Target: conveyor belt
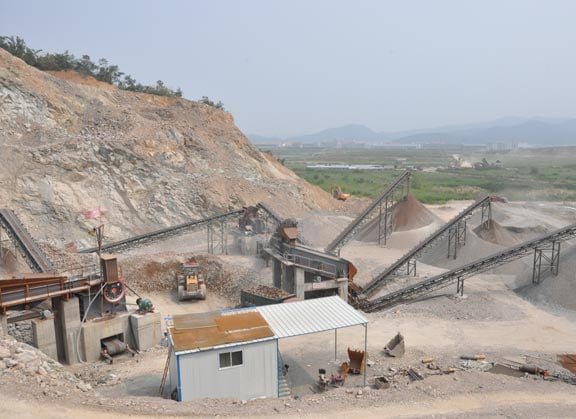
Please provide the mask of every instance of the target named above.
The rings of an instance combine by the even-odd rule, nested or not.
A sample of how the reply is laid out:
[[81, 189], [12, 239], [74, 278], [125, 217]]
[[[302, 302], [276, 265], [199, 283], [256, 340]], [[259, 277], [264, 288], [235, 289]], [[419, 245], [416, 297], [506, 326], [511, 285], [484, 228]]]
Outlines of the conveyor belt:
[[267, 206], [263, 203], [259, 203], [255, 206], [260, 209], [264, 212], [278, 225], [281, 223], [281, 218], [273, 211]]
[[384, 201], [391, 198], [394, 192], [406, 182], [410, 182], [411, 171], [406, 171], [392, 181], [383, 193], [376, 199], [354, 220], [329, 244], [325, 251], [328, 253], [333, 253], [344, 245], [348, 241], [352, 239], [358, 231], [359, 227], [371, 219], [380, 204]]
[[[148, 242], [165, 239], [185, 231], [193, 230], [214, 222], [223, 221], [228, 219], [237, 217], [243, 214], [244, 210], [240, 209], [226, 213], [202, 219], [189, 222], [143, 234], [108, 244], [102, 246], [102, 250], [114, 250], [124, 249]], [[93, 253], [98, 251], [97, 247], [96, 247], [79, 250], [79, 253]]]
[[8, 209], [0, 209], [0, 224], [4, 229], [13, 243], [14, 243], [24, 257], [29, 266], [36, 272], [52, 272], [54, 269], [51, 262], [44, 252], [43, 252], [12, 210]]
[[468, 207], [447, 223], [441, 227], [435, 232], [390, 266], [383, 272], [378, 275], [368, 284], [364, 288], [363, 292], [367, 295], [371, 294], [391, 275], [400, 269], [401, 267], [420, 255], [423, 250], [428, 247], [434, 242], [443, 236], [454, 226], [472, 214], [477, 209], [491, 202], [491, 196], [486, 196], [478, 200]]
[[458, 281], [485, 271], [489, 269], [523, 257], [530, 253], [535, 249], [544, 245], [567, 240], [576, 237], [576, 224], [559, 229], [553, 232], [531, 240], [522, 243], [518, 245], [496, 253], [463, 266], [428, 279], [373, 300], [366, 300], [361, 304], [364, 311], [370, 312], [390, 307], [409, 300], [448, 286]]

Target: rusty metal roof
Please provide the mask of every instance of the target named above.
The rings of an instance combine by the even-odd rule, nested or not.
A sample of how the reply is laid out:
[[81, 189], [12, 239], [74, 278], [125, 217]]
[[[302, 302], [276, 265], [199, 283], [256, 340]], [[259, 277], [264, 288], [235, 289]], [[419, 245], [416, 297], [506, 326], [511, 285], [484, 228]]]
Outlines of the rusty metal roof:
[[369, 322], [365, 317], [338, 296], [263, 306], [246, 309], [236, 309], [204, 313], [195, 313], [173, 316], [173, 327], [168, 328], [176, 353], [185, 353], [206, 350], [240, 343], [290, 337], [360, 325], [365, 325]]
[[576, 355], [572, 354], [560, 354], [562, 355], [558, 355], [558, 359], [562, 366], [573, 373], [576, 374]]
[[196, 313], [173, 316], [173, 326], [169, 330], [176, 353], [199, 351], [227, 345], [274, 338], [274, 334], [261, 314], [255, 311], [229, 311], [225, 312]]
[[284, 338], [326, 331], [359, 325], [364, 325], [369, 322], [365, 317], [338, 296], [327, 297], [294, 302], [256, 307], [255, 310], [262, 314], [277, 338]]

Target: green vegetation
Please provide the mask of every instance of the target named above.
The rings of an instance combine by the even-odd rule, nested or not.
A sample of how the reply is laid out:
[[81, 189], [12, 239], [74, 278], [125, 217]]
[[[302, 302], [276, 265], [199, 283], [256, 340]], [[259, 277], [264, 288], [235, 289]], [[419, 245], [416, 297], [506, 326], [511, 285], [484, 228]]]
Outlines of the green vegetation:
[[132, 77], [121, 72], [118, 66], [109, 64], [106, 59], [100, 59], [97, 64], [91, 61], [90, 56], [84, 55], [79, 59], [67, 51], [63, 53], [49, 53], [41, 54], [42, 50], [34, 50], [28, 47], [23, 39], [19, 37], [7, 36], [0, 36], [0, 47], [28, 64], [37, 68], [43, 71], [58, 71], [73, 70], [85, 75], [93, 77], [98, 80], [106, 83], [113, 84], [124, 90], [146, 93], [162, 96], [169, 96], [182, 97], [182, 92], [180, 88], [173, 90], [165, 86], [164, 82], [160, 80], [157, 81], [155, 86], [144, 85], [138, 82]]
[[219, 101], [216, 103], [211, 100], [206, 96], [203, 96], [199, 101], [199, 102], [213, 107], [217, 109], [224, 110], [225, 110], [224, 105], [221, 101]]
[[[467, 148], [457, 154], [471, 162], [478, 162], [485, 158], [490, 162], [501, 160], [505, 167], [501, 169], [450, 169], [453, 151], [431, 150], [398, 150], [387, 148], [364, 149], [278, 148], [272, 152], [279, 159], [284, 159], [286, 165], [308, 181], [330, 192], [330, 184], [339, 184], [345, 193], [350, 193], [354, 196], [377, 197], [391, 180], [398, 176], [404, 168], [409, 166], [423, 169], [414, 171], [412, 190], [417, 199], [428, 204], [440, 204], [452, 200], [472, 200], [488, 194], [500, 195], [512, 200], [539, 200], [576, 201], [576, 148], [567, 147], [559, 149], [539, 149], [519, 150], [499, 154], [483, 152], [480, 148]], [[314, 169], [305, 166], [317, 164], [376, 164], [390, 167], [390, 169], [378, 170]]]

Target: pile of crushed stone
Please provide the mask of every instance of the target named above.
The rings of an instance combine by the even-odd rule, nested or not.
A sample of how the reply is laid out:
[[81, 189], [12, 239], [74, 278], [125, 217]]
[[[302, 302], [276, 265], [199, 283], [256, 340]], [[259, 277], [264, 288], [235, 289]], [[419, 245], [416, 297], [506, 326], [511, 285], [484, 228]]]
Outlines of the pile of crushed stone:
[[[401, 201], [393, 208], [392, 217], [393, 231], [406, 231], [416, 229], [430, 225], [432, 223], [441, 223], [441, 220], [410, 194], [407, 198]], [[364, 225], [359, 231], [355, 238], [357, 241], [370, 242], [377, 241], [379, 233], [379, 217], [375, 217]]]
[[457, 249], [457, 258], [455, 259], [452, 257], [448, 258], [448, 236], [446, 235], [437, 241], [434, 246], [427, 249], [421, 257], [421, 261], [427, 264], [440, 267], [447, 269], [453, 269], [472, 262], [483, 257], [487, 256], [504, 249], [506, 247], [489, 242], [477, 236], [472, 229], [468, 225], [466, 233], [466, 243]]
[[530, 266], [525, 269], [522, 275], [523, 282], [528, 285], [523, 286], [517, 290], [518, 294], [528, 299], [537, 303], [542, 303], [554, 307], [560, 307], [572, 310], [576, 310], [576, 301], [574, 297], [576, 293], [576, 246], [572, 246], [561, 249], [560, 256], [559, 271], [557, 277], [550, 274], [542, 276], [540, 284], [532, 284], [532, 270]]
[[14, 337], [0, 334], [0, 387], [21, 386], [25, 388], [28, 395], [39, 398], [58, 398], [77, 393], [92, 392], [91, 386], [67, 370], [58, 362], [50, 358], [39, 350], [24, 343], [17, 341]]
[[439, 222], [441, 220], [429, 210], [410, 193], [406, 198], [398, 203], [393, 210], [392, 221], [394, 231], [402, 231], [415, 229], [423, 227], [435, 222]]
[[298, 228], [300, 233], [307, 243], [316, 248], [324, 248], [342, 231], [355, 219], [349, 216], [330, 213], [323, 211], [316, 210], [308, 213], [298, 222]]
[[208, 292], [213, 292], [231, 301], [238, 302], [241, 290], [254, 285], [255, 272], [248, 268], [228, 263], [215, 256], [203, 254], [164, 252], [156, 255], [152, 261], [149, 256], [142, 256], [124, 257], [119, 261], [123, 278], [127, 285], [140, 293], [169, 291], [176, 288], [176, 276], [180, 273], [182, 264], [193, 258], [199, 263], [205, 279]]
[[486, 241], [499, 245], [510, 247], [518, 244], [523, 241], [521, 237], [516, 235], [509, 229], [501, 225], [496, 220], [490, 219], [473, 229], [477, 236]]

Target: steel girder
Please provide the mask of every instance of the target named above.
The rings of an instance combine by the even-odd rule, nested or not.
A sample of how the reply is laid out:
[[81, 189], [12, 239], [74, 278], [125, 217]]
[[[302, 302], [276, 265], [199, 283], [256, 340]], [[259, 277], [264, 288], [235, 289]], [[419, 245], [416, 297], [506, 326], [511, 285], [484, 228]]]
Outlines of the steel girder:
[[[435, 244], [438, 240], [447, 235], [453, 235], [449, 242], [449, 250], [456, 239], [466, 241], [466, 228], [460, 228], [459, 235], [450, 230], [460, 223], [464, 222], [479, 208], [483, 208], [483, 214], [488, 214], [485, 208], [490, 205], [491, 197], [485, 196], [472, 204], [447, 223], [445, 224], [401, 258], [394, 263], [383, 272], [375, 277], [364, 289], [363, 292], [368, 295], [372, 293], [391, 276], [404, 267], [409, 276], [412, 272], [415, 276], [416, 268], [416, 258], [420, 256], [425, 250]], [[455, 248], [454, 254], [457, 252]]]
[[227, 220], [221, 220], [213, 222], [207, 224], [207, 252], [210, 254], [215, 254], [215, 249], [219, 251], [221, 255], [222, 254], [228, 254], [227, 241]]
[[325, 252], [339, 255], [341, 248], [356, 235], [361, 226], [370, 221], [376, 213], [379, 218], [379, 244], [386, 239], [386, 234], [391, 234], [391, 225], [388, 218], [391, 217], [390, 209], [394, 204], [393, 196], [395, 191], [406, 186], [406, 195], [410, 189], [411, 171], [406, 171], [391, 182], [381, 195], [376, 199], [354, 220], [326, 247]]
[[[121, 250], [141, 245], [150, 242], [164, 239], [190, 231], [205, 227], [208, 224], [220, 221], [224, 221], [235, 218], [243, 214], [244, 210], [241, 209], [199, 220], [197, 220], [158, 230], [115, 242], [106, 244], [102, 246], [102, 250], [109, 250], [113, 249], [117, 250]], [[93, 253], [97, 251], [97, 248], [87, 248], [79, 251], [79, 253]]]
[[489, 269], [523, 257], [529, 254], [535, 249], [540, 249], [549, 245], [553, 251], [551, 257], [546, 256], [550, 260], [551, 272], [558, 272], [559, 250], [560, 252], [559, 242], [576, 237], [576, 224], [559, 229], [553, 232], [525, 242], [513, 247], [480, 259], [476, 261], [404, 288], [373, 300], [364, 300], [362, 308], [366, 311], [374, 311], [394, 305], [451, 285], [456, 281], [458, 286], [457, 290], [463, 293], [464, 280], [469, 277], [485, 271]]

